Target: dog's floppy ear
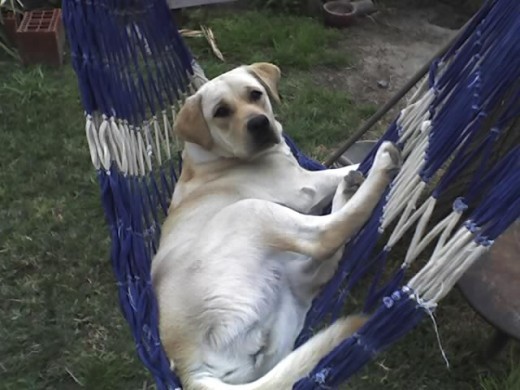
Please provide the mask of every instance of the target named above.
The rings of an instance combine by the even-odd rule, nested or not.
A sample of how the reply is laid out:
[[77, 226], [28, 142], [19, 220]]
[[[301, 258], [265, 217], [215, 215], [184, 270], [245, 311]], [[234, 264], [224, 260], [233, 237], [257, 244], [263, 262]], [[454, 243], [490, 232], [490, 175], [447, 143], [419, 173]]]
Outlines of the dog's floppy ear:
[[276, 65], [269, 63], [262, 62], [260, 63], [253, 63], [247, 67], [248, 71], [254, 75], [262, 84], [266, 89], [270, 97], [278, 103], [281, 101], [280, 96], [278, 91], [278, 87], [279, 81], [281, 77], [281, 73], [280, 69]]
[[210, 151], [213, 146], [213, 139], [210, 133], [209, 128], [203, 115], [201, 105], [201, 96], [197, 94], [186, 99], [185, 103], [180, 110], [177, 116], [173, 127], [174, 133], [187, 142], [191, 142], [201, 146], [205, 149]]

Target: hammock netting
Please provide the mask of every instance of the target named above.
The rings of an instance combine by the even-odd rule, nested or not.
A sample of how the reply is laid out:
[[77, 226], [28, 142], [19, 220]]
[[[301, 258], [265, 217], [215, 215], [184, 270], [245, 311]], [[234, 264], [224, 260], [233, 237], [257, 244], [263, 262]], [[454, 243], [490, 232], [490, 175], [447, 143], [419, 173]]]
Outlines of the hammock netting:
[[[363, 309], [372, 316], [362, 329], [339, 345], [310, 373], [295, 384], [294, 389], [331, 388], [348, 379], [381, 351], [400, 339], [426, 317], [433, 317], [434, 309], [462, 275], [520, 215], [520, 2], [516, 0], [489, 0], [474, 16], [445, 54], [432, 63], [428, 76], [418, 84], [414, 93], [380, 140], [392, 140], [402, 148], [405, 163], [366, 225], [348, 244], [338, 270], [313, 303], [296, 345], [303, 343], [318, 329], [339, 316], [352, 289], [364, 276], [372, 278]], [[65, 0], [63, 4], [63, 16], [86, 117], [86, 132], [93, 165], [98, 173], [102, 203], [112, 239], [111, 259], [123, 314], [132, 331], [139, 357], [155, 379], [158, 389], [180, 389], [181, 385], [161, 346], [158, 330], [158, 311], [150, 279], [150, 264], [158, 245], [161, 223], [165, 217], [182, 163], [179, 155], [180, 145], [170, 132], [176, 112], [186, 97], [206, 81], [203, 71], [193, 59], [172, 19], [165, 0]], [[305, 169], [316, 170], [326, 168], [303, 154], [286, 134], [286, 140], [298, 161]], [[405, 245], [406, 253], [398, 264], [388, 260], [397, 244]], [[370, 168], [377, 145], [358, 168], [366, 174]]]

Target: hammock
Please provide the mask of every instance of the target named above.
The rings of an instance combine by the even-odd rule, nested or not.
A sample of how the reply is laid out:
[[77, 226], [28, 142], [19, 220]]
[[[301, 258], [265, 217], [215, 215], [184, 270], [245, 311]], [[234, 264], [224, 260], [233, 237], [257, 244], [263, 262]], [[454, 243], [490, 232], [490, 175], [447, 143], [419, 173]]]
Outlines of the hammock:
[[[353, 287], [366, 275], [373, 277], [363, 309], [372, 314], [368, 323], [357, 333], [340, 344], [307, 376], [296, 383], [294, 389], [331, 388], [346, 380], [381, 351], [405, 335], [425, 317], [433, 317], [434, 309], [462, 275], [520, 215], [520, 3], [516, 0], [490, 0], [483, 5], [448, 51], [433, 63], [428, 76], [420, 82], [415, 93], [381, 139], [395, 141], [402, 149], [405, 163], [368, 222], [348, 245], [337, 272], [315, 300], [296, 344], [304, 343], [316, 329], [338, 317]], [[173, 23], [165, 0], [65, 0], [63, 4], [63, 15], [86, 116], [86, 132], [93, 165], [98, 173], [102, 201], [112, 240], [111, 260], [117, 283], [121, 309], [133, 333], [138, 355], [155, 379], [158, 389], [178, 389], [182, 388], [160, 344], [157, 322], [158, 312], [150, 281], [150, 262], [157, 248], [161, 223], [166, 213], [182, 163], [179, 156], [180, 146], [172, 137], [171, 128], [176, 112], [186, 97], [206, 81], [203, 71], [193, 59]], [[301, 166], [313, 170], [326, 168], [304, 155], [286, 134], [286, 140]], [[407, 250], [402, 263], [396, 266], [386, 261], [394, 247], [404, 243]], [[370, 167], [378, 143], [359, 168], [365, 175]]]

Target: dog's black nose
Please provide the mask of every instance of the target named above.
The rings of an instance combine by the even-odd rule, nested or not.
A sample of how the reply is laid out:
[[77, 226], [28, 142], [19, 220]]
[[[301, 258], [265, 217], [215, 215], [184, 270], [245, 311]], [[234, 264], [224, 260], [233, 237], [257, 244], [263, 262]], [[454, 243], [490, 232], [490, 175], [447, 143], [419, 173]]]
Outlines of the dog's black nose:
[[248, 120], [247, 125], [247, 130], [254, 135], [259, 132], [268, 131], [270, 128], [270, 122], [266, 115], [258, 115]]

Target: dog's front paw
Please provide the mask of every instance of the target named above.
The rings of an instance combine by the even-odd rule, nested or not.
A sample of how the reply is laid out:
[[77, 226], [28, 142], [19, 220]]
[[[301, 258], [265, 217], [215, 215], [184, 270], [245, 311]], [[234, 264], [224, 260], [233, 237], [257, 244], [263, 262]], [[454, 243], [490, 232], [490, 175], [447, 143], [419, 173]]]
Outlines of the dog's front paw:
[[374, 169], [385, 172], [389, 178], [393, 178], [398, 172], [401, 167], [402, 163], [402, 158], [401, 153], [398, 147], [391, 142], [387, 141], [384, 141], [379, 148], [376, 154], [373, 165]]
[[356, 170], [352, 171], [350, 171], [344, 178], [343, 190], [343, 194], [347, 195], [351, 195], [355, 193], [363, 183], [365, 179], [362, 173]]

